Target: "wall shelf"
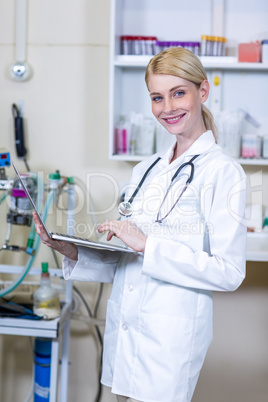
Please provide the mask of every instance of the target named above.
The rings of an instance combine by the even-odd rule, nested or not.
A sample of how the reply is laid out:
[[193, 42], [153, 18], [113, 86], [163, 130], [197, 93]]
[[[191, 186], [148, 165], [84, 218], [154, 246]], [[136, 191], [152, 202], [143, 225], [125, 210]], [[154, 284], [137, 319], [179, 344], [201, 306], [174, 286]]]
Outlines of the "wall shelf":
[[236, 160], [242, 165], [261, 166], [268, 166], [268, 159], [261, 159], [263, 158], [257, 159], [252, 159], [240, 158]]
[[252, 233], [248, 233], [247, 236], [247, 261], [268, 261], [268, 233], [264, 232], [254, 232]]
[[[268, 71], [268, 63], [254, 63], [238, 62], [238, 59], [235, 57], [200, 57], [200, 60], [206, 69], [234, 70], [243, 71]], [[137, 67], [145, 68], [149, 62], [151, 58], [151, 56], [119, 55], [114, 58], [114, 67]]]
[[135, 162], [139, 162], [143, 160], [149, 156], [150, 155], [145, 156], [137, 155], [123, 155], [113, 154], [110, 159], [120, 161]]

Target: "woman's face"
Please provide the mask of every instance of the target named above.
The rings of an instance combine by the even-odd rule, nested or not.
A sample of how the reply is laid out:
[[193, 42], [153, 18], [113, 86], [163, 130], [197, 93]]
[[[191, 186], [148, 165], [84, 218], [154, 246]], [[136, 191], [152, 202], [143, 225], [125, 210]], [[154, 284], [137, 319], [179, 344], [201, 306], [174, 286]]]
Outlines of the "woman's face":
[[157, 120], [172, 134], [182, 136], [186, 138], [195, 140], [199, 136], [206, 130], [203, 120], [201, 110], [201, 106], [207, 99], [209, 91], [209, 85], [207, 81], [203, 81], [199, 88], [193, 83], [185, 79], [170, 75], [158, 74], [151, 74], [149, 78], [148, 85], [149, 90], [152, 103], [152, 111]]

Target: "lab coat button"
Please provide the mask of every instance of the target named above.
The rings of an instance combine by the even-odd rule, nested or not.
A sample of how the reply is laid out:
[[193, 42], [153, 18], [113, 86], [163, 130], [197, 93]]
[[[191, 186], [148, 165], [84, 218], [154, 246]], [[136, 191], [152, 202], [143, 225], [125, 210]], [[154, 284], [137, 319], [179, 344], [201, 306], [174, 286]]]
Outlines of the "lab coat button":
[[124, 322], [122, 325], [122, 329], [125, 331], [129, 328], [127, 326]]
[[132, 292], [134, 289], [133, 285], [131, 283], [128, 287], [129, 292]]

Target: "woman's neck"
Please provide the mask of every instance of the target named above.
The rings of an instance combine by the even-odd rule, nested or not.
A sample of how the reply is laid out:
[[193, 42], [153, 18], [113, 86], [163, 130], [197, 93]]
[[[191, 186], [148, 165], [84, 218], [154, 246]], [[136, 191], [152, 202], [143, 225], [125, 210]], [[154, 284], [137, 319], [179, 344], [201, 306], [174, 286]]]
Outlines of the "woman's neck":
[[193, 139], [194, 138], [184, 139], [186, 138], [177, 137], [177, 139], [176, 144], [174, 148], [174, 152], [170, 162], [171, 163], [184, 153], [188, 149], [189, 149], [191, 145], [195, 142], [197, 138], [199, 138], [202, 133], [199, 135]]

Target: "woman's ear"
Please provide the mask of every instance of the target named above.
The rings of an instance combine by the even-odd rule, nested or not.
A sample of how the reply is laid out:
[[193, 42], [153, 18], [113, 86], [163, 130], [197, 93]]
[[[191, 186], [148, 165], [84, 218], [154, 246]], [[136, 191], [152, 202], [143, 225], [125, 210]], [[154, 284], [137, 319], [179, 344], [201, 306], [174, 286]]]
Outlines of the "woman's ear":
[[203, 103], [208, 99], [210, 86], [209, 87], [209, 82], [206, 80], [204, 80], [200, 85], [200, 91], [201, 99], [201, 103]]

